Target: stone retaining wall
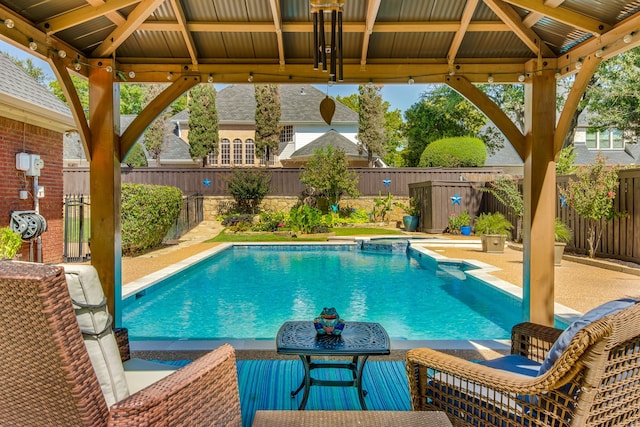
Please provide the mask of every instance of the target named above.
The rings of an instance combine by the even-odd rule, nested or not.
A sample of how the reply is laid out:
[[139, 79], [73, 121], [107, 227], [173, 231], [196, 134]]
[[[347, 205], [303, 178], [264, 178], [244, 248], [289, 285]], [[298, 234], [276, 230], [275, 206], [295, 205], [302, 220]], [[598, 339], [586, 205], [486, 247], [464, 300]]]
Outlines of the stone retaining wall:
[[[204, 199], [204, 220], [213, 220], [226, 211], [228, 207], [234, 203], [234, 199], [229, 196], [206, 196]], [[284, 211], [288, 212], [298, 201], [298, 197], [284, 196], [267, 196], [262, 202], [260, 206], [262, 210], [274, 212], [280, 211]], [[368, 213], [372, 211], [375, 204], [374, 199], [378, 197], [360, 197], [356, 199], [345, 198], [339, 204], [344, 207], [350, 207], [356, 209], [365, 209]], [[393, 209], [387, 213], [386, 220], [390, 222], [402, 221], [402, 217], [406, 214], [397, 207], [393, 206]], [[410, 201], [408, 197], [393, 197], [393, 202], [399, 202], [408, 205]]]

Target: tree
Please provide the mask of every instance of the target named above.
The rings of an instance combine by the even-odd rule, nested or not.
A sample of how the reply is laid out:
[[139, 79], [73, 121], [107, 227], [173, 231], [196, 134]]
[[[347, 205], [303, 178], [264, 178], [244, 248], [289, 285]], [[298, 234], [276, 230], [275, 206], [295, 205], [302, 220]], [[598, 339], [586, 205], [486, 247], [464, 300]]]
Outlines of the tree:
[[301, 175], [300, 181], [306, 185], [314, 189], [316, 194], [320, 194], [327, 199], [331, 206], [338, 206], [341, 198], [345, 193], [351, 197], [356, 197], [360, 194], [357, 188], [358, 178], [356, 173], [348, 170], [348, 164], [346, 153], [341, 149], [336, 149], [329, 146], [324, 149], [316, 150], [310, 159]]
[[441, 138], [460, 136], [475, 136], [487, 122], [486, 117], [472, 104], [455, 91], [445, 86], [437, 86], [432, 91], [423, 93], [421, 101], [412, 105], [405, 113], [406, 124], [404, 134], [407, 140], [407, 147], [403, 153], [406, 165], [412, 167], [417, 166], [423, 151], [429, 143]]
[[601, 63], [592, 81], [587, 90], [587, 108], [590, 114], [588, 120], [591, 130], [600, 131], [612, 128], [623, 130], [622, 136], [625, 142], [636, 142], [640, 132], [640, 79], [638, 75], [640, 68], [640, 48], [634, 48]]
[[[389, 110], [391, 104], [387, 101], [383, 101], [382, 106], [384, 113], [384, 133], [385, 145], [382, 156], [383, 161], [388, 165], [394, 167], [402, 167], [404, 164], [404, 160], [401, 154], [401, 150], [404, 146], [406, 142], [403, 133], [404, 122], [402, 118], [402, 113], [400, 109]], [[360, 113], [359, 94], [352, 94], [344, 97], [337, 96], [336, 100], [356, 112]]]
[[131, 148], [123, 160], [124, 163], [131, 167], [144, 167], [148, 166], [146, 155], [140, 143], [136, 142]]
[[263, 157], [267, 160], [278, 151], [280, 140], [280, 123], [281, 109], [280, 94], [278, 85], [268, 84], [255, 84], [255, 91], [256, 106], [255, 117], [256, 124], [255, 135], [255, 148], [257, 156]]
[[566, 188], [559, 190], [568, 206], [574, 209], [581, 217], [587, 221], [587, 241], [589, 245], [589, 257], [594, 258], [601, 240], [602, 230], [602, 221], [610, 221], [620, 214], [616, 213], [614, 202], [619, 184], [617, 170], [614, 166], [607, 166], [604, 157], [598, 155], [593, 165], [578, 167], [575, 178], [568, 181]]
[[209, 153], [217, 155], [219, 136], [219, 123], [216, 105], [216, 91], [214, 85], [206, 83], [197, 85], [189, 91], [188, 101], [189, 117], [189, 149], [192, 160], [202, 159], [202, 165], [206, 166]]
[[[167, 111], [165, 108], [147, 128], [144, 133], [144, 143], [147, 150], [151, 157], [155, 159], [158, 166], [160, 165], [160, 156], [162, 152], [165, 133], [166, 133], [166, 122], [169, 116]], [[164, 90], [164, 85], [154, 84], [150, 86], [146, 95], [145, 104], [147, 105]]]
[[384, 112], [382, 102], [382, 98], [380, 94], [381, 86], [369, 84], [359, 85], [359, 121], [358, 138], [362, 145], [367, 151], [368, 163], [370, 168], [374, 166], [373, 157], [374, 153], [379, 155], [383, 155], [385, 146], [384, 117]]
[[33, 78], [41, 85], [45, 86], [47, 79], [45, 72], [39, 67], [35, 65], [31, 58], [24, 59], [19, 59], [8, 54], [4, 53], [13, 63], [19, 66], [23, 69]]
[[141, 112], [145, 103], [147, 89], [145, 85], [139, 84], [120, 84], [120, 114], [135, 115]]
[[[147, 101], [147, 93], [151, 85], [144, 84], [120, 83], [120, 113], [135, 115], [140, 114]], [[89, 106], [89, 88], [87, 80], [71, 74], [71, 78], [84, 110], [88, 112]], [[67, 103], [66, 98], [58, 81], [53, 81], [48, 84], [50, 89], [61, 101]]]

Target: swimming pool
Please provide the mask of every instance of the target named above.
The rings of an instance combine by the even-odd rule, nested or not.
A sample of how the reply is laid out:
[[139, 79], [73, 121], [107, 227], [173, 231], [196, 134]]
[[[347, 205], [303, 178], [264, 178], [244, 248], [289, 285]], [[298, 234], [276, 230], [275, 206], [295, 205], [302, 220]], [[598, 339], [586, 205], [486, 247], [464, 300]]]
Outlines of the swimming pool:
[[236, 245], [197, 263], [145, 290], [126, 299], [123, 310], [123, 325], [128, 328], [131, 338], [136, 340], [189, 339], [273, 339], [280, 325], [286, 320], [312, 320], [325, 307], [335, 307], [345, 321], [370, 321], [382, 323], [392, 339], [429, 340], [508, 339], [511, 326], [521, 321], [522, 306], [519, 299], [464, 273], [470, 266], [463, 263], [440, 263], [411, 247], [406, 252], [396, 253], [362, 250], [356, 245]]

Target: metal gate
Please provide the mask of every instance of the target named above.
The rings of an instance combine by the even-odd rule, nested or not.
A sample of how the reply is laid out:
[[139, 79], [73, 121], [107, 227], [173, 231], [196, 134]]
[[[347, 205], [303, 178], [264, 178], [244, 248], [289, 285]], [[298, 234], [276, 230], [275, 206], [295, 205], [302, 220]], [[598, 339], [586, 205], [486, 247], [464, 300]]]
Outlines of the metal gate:
[[87, 195], [65, 195], [64, 204], [64, 247], [63, 256], [64, 262], [82, 262], [90, 259], [90, 197]]

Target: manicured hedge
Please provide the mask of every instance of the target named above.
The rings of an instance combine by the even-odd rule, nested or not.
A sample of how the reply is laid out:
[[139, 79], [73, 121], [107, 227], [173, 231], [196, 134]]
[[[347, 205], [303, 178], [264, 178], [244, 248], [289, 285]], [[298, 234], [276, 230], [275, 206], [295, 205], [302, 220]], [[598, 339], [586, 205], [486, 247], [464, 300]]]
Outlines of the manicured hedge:
[[484, 166], [487, 155], [486, 147], [482, 140], [472, 137], [453, 137], [451, 138], [445, 138], [431, 142], [425, 149], [422, 154], [419, 164], [420, 167], [480, 167]]
[[122, 241], [122, 253], [128, 255], [135, 254], [159, 246], [169, 230], [179, 216], [182, 206], [182, 191], [176, 187], [155, 185], [133, 184], [122, 184], [121, 199]]

